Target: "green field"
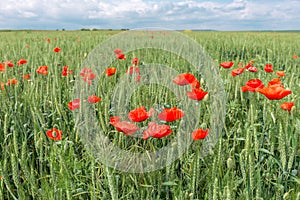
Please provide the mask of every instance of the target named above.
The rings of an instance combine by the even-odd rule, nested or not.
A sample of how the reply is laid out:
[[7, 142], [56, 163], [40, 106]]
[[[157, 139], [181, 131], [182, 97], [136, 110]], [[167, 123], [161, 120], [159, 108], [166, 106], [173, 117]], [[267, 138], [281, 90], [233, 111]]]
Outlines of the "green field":
[[[215, 63], [214, 70], [221, 74], [219, 78], [226, 92], [226, 113], [223, 127], [212, 153], [206, 156], [201, 155], [201, 147], [206, 140], [195, 140], [179, 159], [162, 169], [146, 173], [126, 173], [107, 166], [99, 158], [95, 158], [82, 142], [75, 115], [79, 110], [69, 110], [68, 103], [74, 100], [74, 89], [76, 81], [81, 80], [80, 74], [89, 55], [100, 43], [118, 33], [118, 31], [2, 31], [0, 35], [0, 64], [10, 60], [15, 66], [6, 66], [0, 73], [0, 100], [0, 199], [202, 199], [214, 200], [219, 199], [279, 199], [300, 200], [300, 33], [296, 32], [188, 32], [182, 33], [199, 43]], [[103, 67], [117, 67], [117, 73], [109, 77], [104, 72], [96, 73], [97, 84], [94, 93], [102, 100], [92, 105], [102, 130], [112, 143], [129, 152], [143, 152], [154, 151], [167, 145], [177, 135], [179, 122], [165, 123], [172, 127], [173, 133], [166, 137], [146, 140], [136, 137], [128, 137], [110, 125], [109, 120], [113, 113], [110, 99], [114, 89], [132, 63], [133, 58], [138, 57], [140, 61], [140, 71], [148, 63], [158, 63], [169, 66], [181, 73], [191, 72], [198, 80], [202, 79], [201, 86], [210, 94], [205, 77], [185, 60], [171, 53], [160, 50], [141, 49], [125, 53], [126, 61], [112, 57], [112, 65]], [[153, 105], [161, 105], [168, 107], [181, 106], [180, 100], [168, 88], [155, 84], [148, 84], [137, 89], [130, 98], [129, 111], [142, 105], [149, 109]], [[258, 78], [266, 85], [277, 76], [275, 71], [284, 71], [285, 76], [279, 78], [285, 89], [290, 89], [293, 93], [279, 100], [270, 100], [258, 92], [242, 92], [241, 88], [249, 79]], [[211, 113], [211, 98], [199, 102], [199, 127], [210, 127]], [[258, 72], [245, 71], [241, 74], [233, 77], [231, 71], [250, 62], [258, 69]], [[62, 140], [53, 140], [45, 133], [55, 127], [62, 131]], [[280, 108], [282, 102], [294, 102], [295, 106], [290, 112]], [[48, 66], [48, 74], [42, 75], [35, 71], [41, 66]], [[235, 65], [229, 69], [222, 68], [219, 63], [233, 61]], [[274, 73], [265, 72], [264, 68], [267, 63], [273, 64]], [[73, 73], [66, 76], [61, 76], [64, 65]], [[17, 84], [8, 84], [8, 79], [17, 79]], [[25, 59], [28, 63], [17, 65], [19, 59]], [[26, 74], [30, 74], [29, 80], [22, 77]], [[60, 52], [52, 51], [57, 47], [61, 48]], [[149, 119], [140, 124], [147, 126]], [[185, 134], [190, 138], [190, 133]]]

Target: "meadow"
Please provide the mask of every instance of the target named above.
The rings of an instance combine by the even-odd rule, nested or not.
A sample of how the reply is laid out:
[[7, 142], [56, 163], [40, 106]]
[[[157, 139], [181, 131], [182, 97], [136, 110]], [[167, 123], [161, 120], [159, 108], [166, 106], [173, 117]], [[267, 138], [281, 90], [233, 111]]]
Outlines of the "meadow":
[[[131, 52], [124, 52], [126, 59], [122, 57], [121, 52], [111, 52], [112, 65], [101, 67], [117, 69], [111, 72], [104, 71], [93, 74], [84, 63], [93, 49], [103, 42], [119, 32], [115, 31], [2, 31], [0, 35], [0, 100], [0, 199], [197, 199], [246, 199], [251, 200], [268, 199], [300, 199], [300, 32], [183, 32], [183, 34], [199, 43], [215, 63], [214, 70], [218, 71], [226, 96], [224, 103], [226, 107], [225, 118], [214, 148], [208, 155], [202, 156], [201, 146], [206, 142], [206, 138], [194, 140], [182, 156], [163, 168], [154, 171], [142, 173], [130, 173], [121, 171], [106, 165], [93, 155], [84, 144], [74, 114], [80, 112], [80, 106], [75, 102], [74, 91], [75, 84], [78, 80], [87, 88], [97, 79], [97, 84], [94, 88], [95, 96], [89, 100], [104, 134], [117, 146], [129, 152], [151, 152], [168, 145], [179, 133], [179, 120], [171, 122], [158, 121], [172, 129], [172, 134], [159, 138], [151, 137], [147, 140], [121, 131], [112, 122], [111, 116], [115, 115], [111, 99], [114, 89], [123, 76], [133, 76], [132, 81], [138, 84], [138, 73], [129, 71], [139, 67], [141, 74], [147, 63], [158, 63], [169, 66], [180, 73], [192, 73], [203, 89], [208, 92], [208, 98], [190, 101], [192, 105], [197, 104], [200, 110], [195, 112], [200, 120], [198, 128], [210, 128], [212, 111], [210, 93], [206, 78], [185, 60], [171, 53], [160, 50], [142, 49]], [[173, 92], [158, 84], [148, 84], [140, 87], [133, 92], [127, 110], [132, 110], [143, 105], [149, 110], [154, 104], [157, 113], [162, 112], [162, 108], [181, 107], [181, 102]], [[292, 92], [279, 98], [274, 96], [267, 98], [263, 91], [269, 84]], [[260, 79], [265, 86], [251, 92], [242, 87], [251, 79]], [[150, 117], [141, 122], [132, 123], [147, 127]], [[281, 105], [286, 101], [294, 104], [290, 109]], [[191, 138], [191, 133], [185, 133], [187, 138]], [[155, 34], [149, 40], [157, 39]], [[215, 133], [210, 130], [209, 135]], [[177, 86], [181, 88], [189, 86]]]

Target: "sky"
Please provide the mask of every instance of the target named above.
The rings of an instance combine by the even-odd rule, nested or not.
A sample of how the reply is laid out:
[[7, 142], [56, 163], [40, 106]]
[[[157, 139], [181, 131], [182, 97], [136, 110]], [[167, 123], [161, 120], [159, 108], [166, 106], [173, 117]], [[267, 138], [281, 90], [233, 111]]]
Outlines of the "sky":
[[131, 29], [156, 28], [172, 30], [199, 29], [210, 29], [224, 31], [247, 30], [300, 30], [300, 0], [214, 0], [210, 1], [204, 0], [175, 0], [171, 1], [147, 0], [0, 0], [0, 29], [37, 29], [54, 30], [59, 29], [74, 30], [83, 28], [112, 29], [117, 29], [126, 28]]

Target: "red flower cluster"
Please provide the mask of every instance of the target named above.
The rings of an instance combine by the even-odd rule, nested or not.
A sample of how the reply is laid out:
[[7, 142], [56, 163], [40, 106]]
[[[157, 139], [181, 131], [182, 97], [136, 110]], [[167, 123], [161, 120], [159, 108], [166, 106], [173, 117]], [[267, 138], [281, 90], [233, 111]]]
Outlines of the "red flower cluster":
[[[72, 101], [68, 103], [68, 106], [71, 111], [76, 110], [74, 109], [79, 109], [80, 107], [80, 100], [81, 99], [77, 98]], [[93, 94], [94, 95], [89, 96], [88, 99], [87, 99], [89, 103], [96, 103], [102, 100], [101, 99], [101, 98]]]
[[[128, 113], [128, 119], [131, 121], [121, 121], [119, 116], [114, 116], [110, 118], [110, 124], [114, 126], [119, 132], [123, 132], [126, 135], [131, 135], [135, 133], [135, 132], [139, 130], [139, 127], [132, 122], [142, 122], [146, 120], [153, 115], [156, 111], [152, 108], [147, 112], [146, 107], [142, 106], [132, 110]], [[161, 125], [154, 122], [149, 122], [148, 124], [148, 128], [143, 133], [143, 139], [145, 140], [149, 138], [149, 137], [158, 138], [164, 137], [170, 134], [171, 134], [172, 130], [171, 130], [169, 125]], [[175, 107], [170, 109], [166, 108], [167, 109], [162, 110], [162, 112], [158, 114], [157, 118], [164, 121], [168, 122], [172, 122], [179, 119], [183, 117], [184, 115], [183, 111]]]
[[133, 58], [132, 62], [133, 66], [130, 66], [128, 70], [126, 70], [126, 74], [133, 75], [137, 76], [136, 77], [136, 82], [140, 82], [141, 76], [140, 74], [140, 70], [138, 66], [139, 61], [138, 58]]
[[117, 59], [126, 60], [126, 58], [124, 54], [123, 54], [121, 49], [115, 49], [114, 52], [116, 56]]
[[174, 83], [180, 86], [189, 85], [191, 86], [192, 91], [187, 91], [187, 95], [190, 99], [199, 101], [203, 99], [209, 93], [202, 90], [201, 87], [200, 83], [194, 75], [189, 73], [182, 73], [184, 74], [180, 74], [176, 77], [173, 80]]
[[96, 74], [92, 73], [92, 69], [90, 68], [88, 68], [84, 67], [80, 73], [80, 77], [81, 75], [83, 80], [84, 81], [88, 83], [88, 85], [91, 85], [92, 84], [92, 80], [96, 77]]
[[68, 70], [69, 67], [68, 66], [64, 66], [62, 72], [62, 76], [66, 76], [73, 73], [73, 71], [72, 70]]
[[[254, 61], [255, 60], [251, 60], [246, 66], [242, 67], [242, 65], [244, 64], [240, 63], [237, 65], [240, 67], [235, 69], [231, 71], [232, 76], [236, 76], [241, 74], [246, 70], [250, 72], [258, 72], [258, 68], [254, 66], [253, 67]], [[230, 61], [231, 62], [223, 62], [218, 65], [226, 69], [231, 68], [234, 64], [234, 63]], [[267, 63], [264, 68], [264, 71], [270, 73], [274, 71], [273, 69], [273, 65], [269, 63]], [[279, 76], [285, 76], [285, 75], [283, 71], [278, 71], [275, 73]]]

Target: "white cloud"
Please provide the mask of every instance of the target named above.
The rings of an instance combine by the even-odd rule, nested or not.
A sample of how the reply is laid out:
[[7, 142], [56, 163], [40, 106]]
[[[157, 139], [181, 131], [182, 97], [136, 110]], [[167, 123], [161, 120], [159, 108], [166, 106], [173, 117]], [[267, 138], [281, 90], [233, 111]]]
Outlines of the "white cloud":
[[218, 29], [222, 30], [245, 29], [299, 29], [294, 21], [299, 21], [300, 15], [298, 12], [300, 9], [300, 2], [295, 0], [267, 0], [263, 2], [256, 0], [233, 0], [226, 3], [220, 0], [216, 1], [182, 0], [169, 1], [147, 0], [121, 0], [117, 1], [107, 0], [48, 0], [8, 0], [0, 2], [0, 28], [37, 28], [42, 25], [43, 29], [47, 24], [49, 29], [58, 28], [76, 29], [84, 27], [115, 28], [134, 28], [150, 26], [158, 26], [173, 29]]

